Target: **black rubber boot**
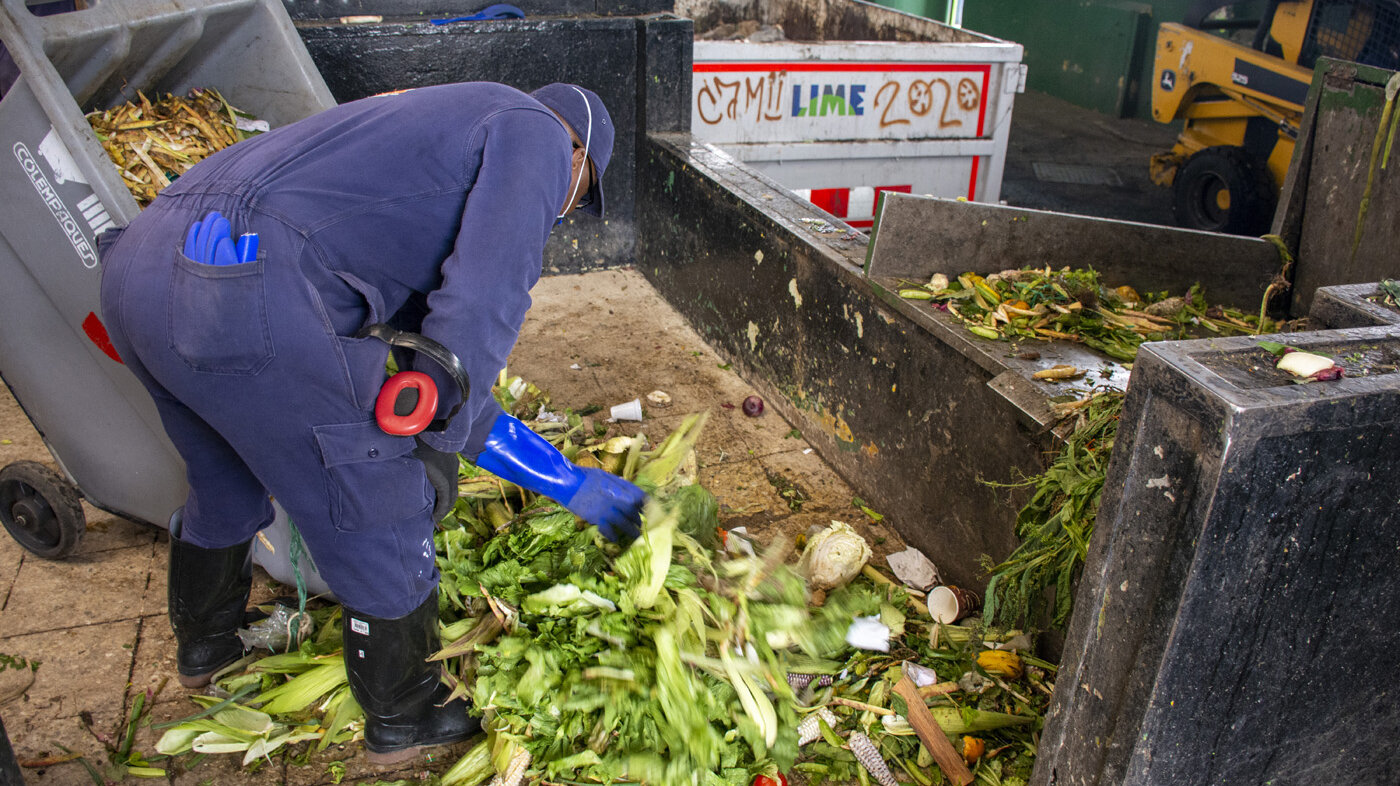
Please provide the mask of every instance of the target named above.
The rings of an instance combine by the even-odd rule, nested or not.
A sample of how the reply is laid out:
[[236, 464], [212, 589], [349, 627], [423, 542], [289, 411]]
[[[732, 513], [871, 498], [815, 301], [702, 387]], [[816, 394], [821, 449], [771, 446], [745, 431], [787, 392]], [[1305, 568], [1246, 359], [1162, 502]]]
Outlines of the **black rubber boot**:
[[479, 721], [468, 715], [469, 704], [461, 699], [446, 701], [451, 689], [441, 682], [440, 666], [426, 659], [440, 648], [437, 627], [438, 596], [435, 589], [419, 607], [402, 618], [389, 619], [374, 617], [345, 607], [343, 611], [345, 661], [352, 693], [365, 712], [365, 738], [369, 761], [374, 764], [394, 764], [417, 756], [423, 748], [466, 740], [480, 730]]
[[236, 632], [244, 621], [244, 614], [251, 588], [251, 542], [219, 549], [206, 549], [179, 540], [179, 512], [172, 518], [168, 578], [168, 613], [177, 641], [177, 666], [180, 683], [187, 688], [199, 688], [207, 685], [214, 674], [244, 655], [244, 647]]

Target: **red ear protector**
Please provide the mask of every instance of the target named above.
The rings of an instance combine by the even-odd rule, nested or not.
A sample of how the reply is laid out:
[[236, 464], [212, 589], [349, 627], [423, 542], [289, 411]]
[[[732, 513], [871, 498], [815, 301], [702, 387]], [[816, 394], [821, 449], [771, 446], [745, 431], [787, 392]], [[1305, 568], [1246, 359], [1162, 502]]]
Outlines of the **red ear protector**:
[[[375, 403], [375, 416], [382, 430], [393, 435], [414, 435], [430, 428], [438, 403], [438, 391], [431, 377], [423, 373], [414, 371], [403, 371], [394, 375], [382, 386]], [[395, 406], [399, 395], [410, 387], [417, 390], [417, 402], [413, 410], [405, 415], [396, 415]]]
[[[401, 371], [390, 378], [381, 388], [376, 400], [375, 415], [380, 428], [389, 434], [403, 436], [415, 435], [424, 431], [444, 431], [467, 399], [470, 392], [470, 381], [465, 368], [455, 354], [438, 342], [421, 335], [396, 330], [384, 324], [374, 324], [365, 327], [356, 334], [357, 338], [371, 337], [379, 339], [390, 345], [408, 349], [434, 360], [447, 371], [458, 387], [461, 398], [444, 417], [434, 420], [439, 401], [439, 392], [431, 377], [423, 373], [414, 371]], [[396, 415], [395, 406], [399, 395], [410, 388], [417, 391], [417, 403], [412, 411], [405, 415]]]

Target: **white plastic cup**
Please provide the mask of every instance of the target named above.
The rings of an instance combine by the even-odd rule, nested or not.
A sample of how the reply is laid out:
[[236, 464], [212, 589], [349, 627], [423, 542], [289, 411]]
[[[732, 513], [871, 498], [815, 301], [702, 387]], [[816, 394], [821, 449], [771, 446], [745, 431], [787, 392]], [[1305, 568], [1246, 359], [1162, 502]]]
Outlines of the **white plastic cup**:
[[628, 402], [611, 407], [611, 418], [617, 421], [641, 421], [643, 418], [641, 402], [639, 398], [635, 398]]
[[935, 621], [945, 624], [953, 624], [968, 616], [980, 608], [980, 600], [975, 593], [959, 587], [946, 585], [932, 588], [926, 599], [930, 615]]

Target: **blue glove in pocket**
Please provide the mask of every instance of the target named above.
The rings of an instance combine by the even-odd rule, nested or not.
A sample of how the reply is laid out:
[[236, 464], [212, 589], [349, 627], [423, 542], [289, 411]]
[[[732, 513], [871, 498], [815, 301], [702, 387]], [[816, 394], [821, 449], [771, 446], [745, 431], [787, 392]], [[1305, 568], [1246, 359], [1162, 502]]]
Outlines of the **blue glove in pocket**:
[[254, 260], [257, 253], [257, 234], [246, 234], [239, 238], [236, 245], [232, 239], [232, 226], [218, 211], [210, 211], [202, 221], [195, 221], [187, 232], [183, 248], [184, 255], [190, 259], [203, 264], [218, 265], [231, 265]]

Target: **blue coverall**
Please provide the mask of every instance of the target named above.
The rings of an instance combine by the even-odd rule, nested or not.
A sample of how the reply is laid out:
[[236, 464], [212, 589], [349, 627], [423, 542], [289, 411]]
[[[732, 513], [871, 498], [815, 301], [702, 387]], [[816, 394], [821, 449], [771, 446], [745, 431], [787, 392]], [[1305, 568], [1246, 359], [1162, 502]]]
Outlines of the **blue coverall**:
[[[345, 605], [379, 617], [397, 618], [415, 609], [435, 587], [433, 494], [411, 437], [384, 434], [372, 416], [390, 348], [375, 338], [352, 338], [362, 326], [382, 322], [424, 334], [451, 349], [470, 372], [471, 396], [446, 431], [421, 435], [435, 449], [476, 457], [500, 411], [490, 389], [513, 346], [541, 270], [544, 245], [569, 189], [571, 142], [567, 129], [545, 106], [520, 91], [495, 83], [465, 83], [417, 89], [348, 103], [240, 143], [204, 160], [162, 192], [118, 237], [103, 236], [101, 300], [104, 320], [124, 361], [151, 392], [169, 437], [187, 464], [189, 487], [180, 539], [208, 549], [245, 543], [272, 520], [271, 494], [300, 529], [322, 578]], [[222, 212], [237, 233], [258, 232], [261, 249], [257, 261], [224, 267], [196, 263], [180, 253], [186, 230], [213, 209]], [[460, 396], [438, 366], [423, 358], [417, 369], [433, 376], [447, 410]]]

